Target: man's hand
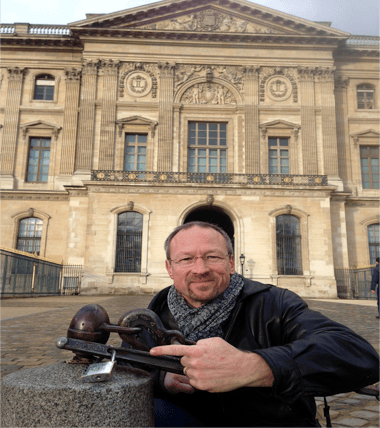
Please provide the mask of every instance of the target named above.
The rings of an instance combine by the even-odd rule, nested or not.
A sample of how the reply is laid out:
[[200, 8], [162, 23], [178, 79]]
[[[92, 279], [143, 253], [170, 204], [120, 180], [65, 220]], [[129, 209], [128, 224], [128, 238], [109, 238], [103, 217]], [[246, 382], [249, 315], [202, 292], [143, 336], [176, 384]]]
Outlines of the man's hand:
[[167, 372], [164, 381], [164, 385], [167, 391], [173, 394], [184, 393], [191, 394], [195, 392], [195, 389], [190, 385], [190, 381], [188, 377], [183, 375], [175, 374]]
[[269, 387], [273, 385], [274, 377], [269, 367], [262, 357], [256, 354], [242, 351], [229, 344], [221, 338], [212, 338], [199, 340], [196, 345], [189, 346], [183, 345], [172, 345], [156, 347], [150, 350], [151, 355], [163, 355], [182, 356], [181, 363], [187, 370], [187, 375], [190, 385], [197, 389], [212, 392], [222, 392], [231, 391], [243, 387]]

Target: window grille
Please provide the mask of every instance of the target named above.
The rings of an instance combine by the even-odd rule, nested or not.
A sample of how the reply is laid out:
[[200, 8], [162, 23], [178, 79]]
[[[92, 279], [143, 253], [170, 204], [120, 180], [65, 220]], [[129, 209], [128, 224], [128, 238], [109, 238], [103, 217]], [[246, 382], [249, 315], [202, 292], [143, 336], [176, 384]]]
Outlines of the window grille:
[[269, 154], [269, 174], [289, 174], [289, 155], [288, 142], [289, 142], [287, 138], [268, 138]]
[[43, 221], [40, 219], [32, 217], [28, 218], [25, 218], [20, 221], [19, 227], [19, 231], [17, 241], [17, 250], [31, 253], [39, 255], [40, 251], [41, 238], [43, 225]]
[[188, 139], [188, 172], [211, 173], [227, 173], [227, 142], [226, 129], [227, 125], [224, 123], [207, 123], [189, 122]]
[[136, 212], [123, 212], [118, 217], [117, 241], [116, 246], [116, 255], [115, 272], [141, 272], [142, 233], [143, 219], [143, 215]]
[[124, 171], [146, 171], [146, 164], [147, 134], [126, 134], [125, 151], [125, 156]]
[[30, 142], [28, 164], [26, 181], [31, 182], [48, 182], [48, 177], [50, 158], [50, 154], [51, 138], [30, 138]]
[[45, 75], [40, 75], [36, 77], [35, 83], [34, 100], [41, 100], [50, 101], [54, 100], [54, 96], [55, 78], [52, 76], [47, 74]]
[[372, 85], [364, 84], [363, 85], [359, 85], [357, 88], [357, 97], [358, 109], [374, 109], [374, 88]]
[[297, 217], [290, 215], [281, 215], [276, 218], [276, 233], [277, 255], [277, 269], [279, 275], [303, 275], [302, 266], [301, 237], [300, 232], [300, 222]]
[[368, 233], [369, 251], [370, 259], [370, 264], [375, 264], [376, 262], [376, 258], [379, 257], [379, 224], [373, 224], [369, 226], [368, 227], [367, 229]]
[[362, 183], [363, 189], [379, 189], [379, 146], [360, 146], [360, 155], [362, 178]]

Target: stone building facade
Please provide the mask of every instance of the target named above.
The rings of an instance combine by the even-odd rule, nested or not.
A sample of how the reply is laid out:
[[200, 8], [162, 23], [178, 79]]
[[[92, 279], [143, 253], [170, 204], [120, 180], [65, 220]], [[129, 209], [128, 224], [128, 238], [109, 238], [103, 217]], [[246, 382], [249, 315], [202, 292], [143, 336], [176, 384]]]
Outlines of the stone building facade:
[[[18, 23], [1, 26], [2, 42], [1, 87], [2, 181], [1, 246], [39, 252], [41, 256], [85, 267], [81, 293], [155, 292], [171, 283], [164, 266], [163, 241], [174, 227], [190, 220], [204, 220], [222, 225], [233, 240], [237, 270], [250, 278], [293, 290], [304, 297], [337, 297], [334, 268], [372, 264], [378, 252], [379, 238], [379, 38], [349, 35], [323, 22], [312, 22], [242, 0], [166, 0], [158, 3], [104, 15], [87, 14], [87, 19], [64, 26], [38, 26]], [[239, 255], [245, 255], [244, 266], [240, 266]]]

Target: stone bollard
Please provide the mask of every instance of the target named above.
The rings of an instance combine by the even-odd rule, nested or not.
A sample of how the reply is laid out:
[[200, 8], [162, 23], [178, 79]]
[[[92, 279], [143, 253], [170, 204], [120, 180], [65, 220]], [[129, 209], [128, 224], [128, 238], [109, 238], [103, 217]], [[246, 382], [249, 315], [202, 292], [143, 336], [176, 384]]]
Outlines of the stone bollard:
[[18, 371], [4, 377], [2, 381], [2, 415], [1, 426], [6, 427], [117, 427], [154, 427], [153, 390], [153, 381], [150, 374], [141, 370], [117, 366], [110, 381], [95, 383], [82, 383], [81, 376], [86, 366], [81, 364], [69, 364], [62, 362], [46, 366]]

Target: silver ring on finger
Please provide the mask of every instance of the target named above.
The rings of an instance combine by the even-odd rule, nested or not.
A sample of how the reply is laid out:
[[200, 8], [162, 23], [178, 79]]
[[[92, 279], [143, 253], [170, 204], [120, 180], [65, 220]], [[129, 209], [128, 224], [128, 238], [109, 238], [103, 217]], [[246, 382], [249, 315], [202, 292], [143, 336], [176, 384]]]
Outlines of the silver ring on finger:
[[183, 371], [185, 376], [187, 376], [187, 372], [189, 368], [188, 367], [184, 367]]

